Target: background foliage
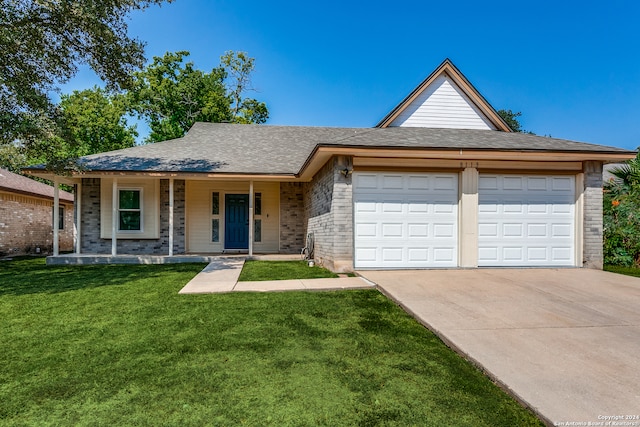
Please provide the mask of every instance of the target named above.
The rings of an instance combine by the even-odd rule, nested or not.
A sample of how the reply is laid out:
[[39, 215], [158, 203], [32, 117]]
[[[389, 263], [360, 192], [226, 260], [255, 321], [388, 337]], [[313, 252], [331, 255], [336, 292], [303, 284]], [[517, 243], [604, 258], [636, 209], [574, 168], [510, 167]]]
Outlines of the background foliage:
[[638, 266], [640, 262], [640, 154], [635, 158], [624, 165], [610, 172], [616, 177], [604, 184], [603, 210], [604, 236], [604, 260], [605, 264], [624, 266]]

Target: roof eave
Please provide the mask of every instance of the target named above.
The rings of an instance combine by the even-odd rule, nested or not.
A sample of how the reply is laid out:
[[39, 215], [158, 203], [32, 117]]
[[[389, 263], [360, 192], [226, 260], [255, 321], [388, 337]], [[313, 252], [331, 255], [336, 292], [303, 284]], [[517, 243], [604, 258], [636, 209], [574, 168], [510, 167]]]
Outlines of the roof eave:
[[317, 145], [303, 165], [298, 175], [304, 182], [310, 180], [325, 163], [332, 157], [336, 155], [361, 156], [384, 158], [421, 158], [468, 161], [483, 160], [522, 160], [555, 162], [562, 161], [601, 161], [605, 163], [613, 163], [625, 161], [634, 158], [637, 153], [629, 151], [582, 151], [560, 150], [523, 150], [501, 150], [476, 148], [472, 149], [456, 148], [424, 148], [379, 146], [371, 147], [355, 146]]

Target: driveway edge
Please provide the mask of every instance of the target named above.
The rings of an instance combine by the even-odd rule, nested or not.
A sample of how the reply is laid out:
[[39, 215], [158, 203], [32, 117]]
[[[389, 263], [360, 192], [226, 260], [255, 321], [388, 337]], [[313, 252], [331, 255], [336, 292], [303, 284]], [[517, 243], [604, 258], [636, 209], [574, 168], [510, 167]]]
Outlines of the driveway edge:
[[392, 301], [433, 333], [448, 347], [469, 362], [492, 381], [496, 385], [512, 397], [521, 405], [533, 413], [544, 423], [549, 427], [553, 427], [555, 424], [535, 408], [533, 407], [517, 393], [509, 387], [490, 371], [474, 358], [465, 352], [438, 330], [431, 325], [390, 293], [383, 287], [369, 279], [366, 280], [375, 285], [379, 292]]

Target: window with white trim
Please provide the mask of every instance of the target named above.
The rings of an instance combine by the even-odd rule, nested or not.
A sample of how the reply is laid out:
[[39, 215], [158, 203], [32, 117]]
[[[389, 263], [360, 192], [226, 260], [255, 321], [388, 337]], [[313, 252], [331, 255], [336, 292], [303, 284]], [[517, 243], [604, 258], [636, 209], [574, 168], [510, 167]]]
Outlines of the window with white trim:
[[118, 189], [118, 230], [120, 231], [131, 232], [142, 231], [142, 189]]

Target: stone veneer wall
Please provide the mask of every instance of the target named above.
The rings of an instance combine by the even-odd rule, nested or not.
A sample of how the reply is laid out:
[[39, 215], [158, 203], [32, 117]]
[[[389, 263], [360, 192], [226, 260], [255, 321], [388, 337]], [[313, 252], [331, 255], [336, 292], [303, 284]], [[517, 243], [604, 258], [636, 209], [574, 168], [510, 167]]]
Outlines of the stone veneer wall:
[[295, 182], [280, 182], [280, 242], [279, 253], [294, 254], [300, 253], [305, 244], [306, 233], [305, 232], [306, 227], [305, 220], [303, 190], [303, 184]]
[[[46, 199], [6, 192], [0, 192], [0, 256], [30, 254], [37, 253], [37, 247], [42, 254], [52, 253], [53, 247], [53, 201]], [[74, 205], [61, 201], [59, 205], [64, 207], [64, 229], [59, 231], [59, 251], [72, 251], [74, 239]]]
[[584, 178], [584, 207], [583, 256], [583, 266], [588, 268], [603, 269], [603, 192], [602, 187], [603, 183], [602, 179], [603, 167], [602, 162], [592, 161], [586, 161], [583, 166]]
[[351, 169], [352, 161], [350, 157], [342, 156], [335, 156], [316, 174], [311, 182], [304, 184], [305, 221], [307, 225], [307, 232], [314, 232], [314, 254], [317, 262], [334, 271], [343, 272], [353, 270], [353, 221], [351, 176], [344, 176], [339, 172], [346, 168]]
[[[95, 254], [111, 254], [111, 239], [100, 239], [100, 205], [101, 195], [100, 188], [101, 180], [97, 178], [84, 178], [82, 182], [81, 243], [81, 252]], [[154, 255], [167, 255], [169, 243], [169, 180], [163, 178], [160, 182], [160, 239], [117, 239], [117, 254]], [[185, 254], [185, 180], [174, 180], [174, 254]]]

